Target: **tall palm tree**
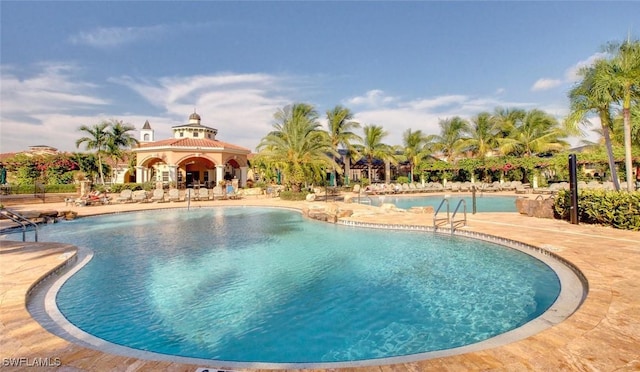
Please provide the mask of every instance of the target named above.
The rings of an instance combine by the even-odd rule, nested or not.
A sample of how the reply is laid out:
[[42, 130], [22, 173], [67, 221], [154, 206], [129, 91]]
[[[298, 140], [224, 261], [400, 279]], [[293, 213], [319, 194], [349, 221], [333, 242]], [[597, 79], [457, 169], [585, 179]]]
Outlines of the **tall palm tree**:
[[433, 136], [425, 136], [421, 130], [413, 131], [409, 127], [403, 134], [403, 156], [409, 163], [410, 168], [409, 181], [413, 182], [414, 171], [416, 166], [424, 161], [427, 156], [431, 154], [430, 142]]
[[114, 163], [125, 160], [127, 157], [131, 158], [132, 154], [126, 150], [137, 145], [139, 142], [130, 132], [134, 131], [135, 127], [132, 125], [119, 120], [112, 119], [109, 123], [109, 128], [108, 132], [106, 153], [113, 159]]
[[499, 143], [500, 138], [498, 136], [500, 132], [500, 127], [489, 112], [481, 112], [471, 119], [471, 123], [466, 132], [467, 138], [463, 143], [466, 150], [471, 152], [473, 156], [480, 159], [484, 159], [488, 153], [497, 148]]
[[625, 163], [626, 167], [627, 190], [632, 191], [633, 189], [631, 180], [632, 176], [632, 169], [631, 148], [632, 144], [631, 135], [631, 114], [630, 112], [632, 97], [640, 95], [640, 41], [628, 39], [622, 43], [610, 43], [608, 49], [614, 56], [610, 62], [611, 66], [607, 74], [599, 75], [600, 79], [597, 83], [605, 89], [612, 89], [615, 93], [614, 99], [618, 102], [622, 102], [624, 127]]
[[613, 122], [611, 110], [611, 103], [614, 102], [613, 92], [608, 87], [604, 87], [599, 82], [604, 80], [604, 76], [610, 74], [611, 64], [604, 60], [597, 60], [592, 66], [588, 66], [579, 70], [578, 74], [582, 79], [576, 86], [571, 89], [569, 93], [570, 105], [570, 114], [565, 120], [565, 127], [569, 132], [578, 133], [578, 124], [590, 124], [589, 118], [594, 114], [599, 117], [608, 157], [609, 167], [615, 190], [620, 189], [612, 147], [610, 131]]
[[[354, 147], [352, 143], [361, 140], [361, 137], [352, 131], [353, 129], [360, 128], [360, 123], [353, 121], [353, 114], [349, 109], [339, 105], [336, 105], [333, 109], [326, 112], [328, 123], [328, 131], [332, 147], [337, 154], [340, 145], [349, 153], [353, 153]], [[348, 165], [347, 165], [350, 159], [348, 155], [345, 160], [346, 164], [345, 172], [349, 173]], [[336, 179], [336, 168], [332, 169], [334, 182]], [[336, 186], [335, 184], [331, 186]]]
[[440, 134], [434, 137], [436, 149], [442, 152], [447, 162], [451, 162], [461, 151], [463, 147], [465, 138], [464, 133], [468, 132], [469, 125], [467, 121], [457, 116], [456, 117], [445, 119], [439, 121], [440, 130]]
[[513, 129], [520, 125], [526, 114], [526, 111], [522, 109], [512, 109], [499, 107], [495, 109], [492, 119], [498, 131], [497, 138], [500, 139], [509, 137], [510, 134]]
[[109, 135], [107, 128], [110, 124], [107, 122], [102, 122], [102, 123], [91, 126], [84, 125], [80, 126], [79, 131], [84, 132], [88, 135], [80, 138], [76, 142], [76, 147], [79, 148], [81, 144], [85, 144], [86, 150], [95, 150], [96, 152], [98, 164], [98, 170], [101, 184], [104, 184], [104, 173], [103, 169], [102, 156], [107, 150]]
[[382, 142], [383, 140], [388, 134], [383, 128], [382, 126], [375, 125], [367, 125], [363, 126], [364, 134], [360, 145], [357, 145], [358, 152], [367, 159], [368, 169], [368, 177], [371, 183], [373, 179], [372, 167], [374, 159], [379, 159], [388, 162], [396, 162], [394, 151], [392, 147]]
[[274, 129], [263, 138], [258, 146], [257, 160], [264, 160], [281, 170], [286, 184], [295, 192], [299, 192], [303, 184], [310, 179], [316, 178], [328, 169], [337, 165], [333, 159], [337, 155], [331, 146], [330, 138], [326, 131], [322, 130], [318, 120], [318, 113], [311, 105], [303, 103], [296, 103], [277, 111], [274, 115]]
[[562, 150], [568, 146], [567, 142], [562, 139], [566, 136], [565, 132], [554, 117], [543, 111], [535, 109], [526, 113], [522, 121], [512, 131], [510, 135], [509, 140], [504, 142], [501, 148], [507, 154], [511, 153], [528, 157], [537, 154]]

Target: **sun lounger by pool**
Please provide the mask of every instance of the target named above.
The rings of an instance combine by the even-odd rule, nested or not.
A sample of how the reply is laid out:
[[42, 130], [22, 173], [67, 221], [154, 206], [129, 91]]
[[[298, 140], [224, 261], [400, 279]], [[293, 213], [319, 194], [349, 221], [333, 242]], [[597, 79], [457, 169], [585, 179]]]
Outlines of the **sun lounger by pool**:
[[206, 188], [202, 187], [198, 189], [196, 195], [196, 200], [202, 201], [209, 200], [210, 200], [209, 194], [209, 190]]
[[169, 190], [168, 195], [168, 199], [170, 202], [174, 202], [181, 201], [180, 197], [180, 193], [178, 189], [174, 188], [173, 188]]
[[160, 203], [165, 201], [165, 194], [163, 189], [154, 189], [153, 194], [150, 200], [153, 202], [157, 202]]
[[116, 201], [120, 203], [124, 203], [131, 202], [132, 200], [132, 190], [128, 189], [126, 189], [121, 191], [119, 196], [116, 199]]
[[212, 191], [212, 195], [214, 200], [220, 200], [227, 199], [227, 197], [223, 189], [220, 185], [218, 185], [214, 187]]
[[132, 201], [135, 202], [139, 203], [143, 203], [148, 201], [147, 192], [144, 190], [137, 190], [132, 192]]

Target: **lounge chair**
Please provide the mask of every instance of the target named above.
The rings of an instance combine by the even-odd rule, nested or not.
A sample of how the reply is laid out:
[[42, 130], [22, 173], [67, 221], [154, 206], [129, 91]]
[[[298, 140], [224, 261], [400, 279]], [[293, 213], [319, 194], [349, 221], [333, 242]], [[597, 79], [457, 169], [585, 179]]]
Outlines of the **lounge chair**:
[[147, 196], [147, 192], [144, 190], [137, 190], [132, 192], [132, 200], [133, 202], [142, 203], [148, 202], [149, 200]]
[[126, 189], [121, 191], [119, 196], [116, 199], [117, 202], [121, 203], [125, 203], [132, 202], [132, 197], [133, 191], [129, 189]]
[[198, 189], [196, 195], [196, 200], [204, 201], [206, 200], [210, 200], [209, 193], [209, 189], [202, 187]]
[[165, 194], [163, 189], [154, 189], [153, 194], [150, 200], [153, 202], [156, 202], [161, 203], [165, 201]]
[[168, 195], [168, 199], [170, 202], [174, 202], [181, 201], [180, 197], [180, 193], [178, 189], [174, 188], [173, 188], [169, 190]]
[[240, 199], [241, 197], [241, 195], [237, 194], [233, 186], [234, 185], [227, 185], [226, 190], [226, 194], [227, 198], [232, 199]]
[[223, 189], [220, 185], [218, 185], [213, 188], [212, 193], [213, 200], [220, 200], [227, 199], [227, 197]]

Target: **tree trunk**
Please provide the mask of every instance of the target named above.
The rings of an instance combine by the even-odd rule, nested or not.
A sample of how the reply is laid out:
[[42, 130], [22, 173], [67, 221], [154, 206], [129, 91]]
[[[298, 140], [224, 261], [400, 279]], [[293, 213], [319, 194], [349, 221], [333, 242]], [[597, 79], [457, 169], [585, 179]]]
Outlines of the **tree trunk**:
[[623, 110], [624, 134], [625, 158], [625, 164], [627, 187], [627, 191], [629, 192], [633, 191], [634, 187], [632, 185], [632, 165], [631, 142], [631, 129], [630, 110], [628, 106], [626, 106], [626, 101]]
[[604, 125], [602, 127], [603, 135], [607, 152], [610, 171], [615, 190], [618, 191], [620, 190], [620, 185], [618, 179], [616, 168], [615, 161], [613, 154], [612, 147], [609, 130], [608, 126]]

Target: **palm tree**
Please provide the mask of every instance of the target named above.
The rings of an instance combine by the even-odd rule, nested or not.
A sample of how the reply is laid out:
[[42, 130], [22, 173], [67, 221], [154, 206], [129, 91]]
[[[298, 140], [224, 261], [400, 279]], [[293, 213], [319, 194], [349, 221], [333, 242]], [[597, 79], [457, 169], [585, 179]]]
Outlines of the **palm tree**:
[[302, 103], [296, 103], [279, 110], [274, 114], [275, 122], [273, 126], [275, 130], [267, 134], [261, 141], [257, 148], [259, 152], [257, 155], [258, 161], [264, 161], [281, 170], [285, 181], [294, 192], [299, 192], [306, 180], [317, 178], [329, 168], [337, 166], [333, 158], [337, 155], [331, 146], [329, 135], [323, 130], [318, 122], [318, 115], [313, 106]]
[[[326, 112], [328, 123], [328, 132], [333, 150], [337, 153], [340, 146], [347, 150], [349, 154], [353, 153], [354, 147], [351, 142], [361, 140], [360, 136], [351, 131], [354, 129], [361, 127], [359, 123], [352, 120], [353, 119], [353, 115], [349, 109], [338, 105]], [[335, 173], [337, 169], [333, 168], [333, 179], [336, 180]], [[349, 170], [347, 164], [345, 171], [348, 175]], [[350, 159], [347, 155], [346, 162], [348, 163]], [[335, 184], [331, 186], [336, 186]]]
[[500, 140], [498, 137], [500, 130], [496, 120], [487, 112], [481, 112], [471, 119], [471, 123], [466, 132], [468, 138], [463, 143], [466, 150], [471, 152], [473, 156], [480, 159], [484, 159], [488, 153], [497, 148]]
[[413, 131], [409, 128], [403, 134], [403, 156], [409, 163], [410, 169], [409, 178], [409, 182], [413, 182], [413, 177], [415, 168], [418, 164], [422, 163], [427, 156], [431, 154], [430, 142], [434, 136], [425, 136], [421, 130]]
[[614, 56], [610, 63], [610, 69], [607, 69], [607, 74], [598, 75], [599, 79], [596, 83], [606, 89], [610, 89], [615, 92], [614, 98], [616, 102], [622, 102], [624, 127], [625, 162], [627, 185], [627, 190], [632, 192], [632, 169], [631, 148], [632, 144], [631, 135], [631, 115], [630, 110], [631, 106], [632, 96], [640, 94], [640, 41], [627, 39], [624, 43], [610, 43], [608, 49]]
[[451, 162], [461, 151], [463, 147], [465, 138], [463, 136], [464, 133], [468, 132], [469, 125], [467, 121], [457, 116], [452, 118], [441, 120], [439, 121], [440, 131], [439, 135], [434, 136], [435, 146], [444, 155], [447, 162]]
[[559, 151], [569, 146], [563, 139], [566, 135], [564, 130], [560, 127], [556, 119], [552, 116], [540, 110], [535, 109], [526, 113], [523, 119], [512, 131], [508, 140], [504, 142], [501, 148], [506, 154], [510, 153], [529, 157], [535, 154], [557, 151]]
[[136, 130], [134, 126], [128, 123], [124, 123], [120, 120], [112, 119], [109, 123], [109, 130], [108, 132], [106, 154], [113, 159], [116, 164], [120, 160], [124, 160], [128, 157], [131, 158], [132, 153], [124, 151], [138, 145], [139, 141], [129, 132]]
[[589, 118], [594, 114], [599, 117], [608, 157], [609, 167], [615, 190], [620, 190], [610, 135], [610, 129], [613, 123], [611, 109], [611, 103], [614, 102], [613, 93], [609, 87], [604, 87], [598, 82], [606, 80], [602, 77], [610, 74], [611, 65], [605, 60], [598, 60], [591, 66], [585, 67], [579, 70], [578, 74], [583, 78], [577, 85], [570, 90], [569, 95], [571, 106], [569, 115], [565, 121], [565, 126], [568, 131], [575, 133], [579, 131], [578, 124], [590, 124]]
[[79, 148], [81, 144], [85, 144], [87, 150], [96, 150], [96, 152], [98, 163], [98, 170], [101, 184], [104, 184], [104, 176], [102, 160], [102, 156], [107, 150], [109, 135], [107, 131], [109, 124], [108, 122], [104, 122], [91, 126], [83, 125], [78, 129], [88, 135], [80, 138], [76, 142], [76, 147]]
[[509, 137], [510, 133], [514, 130], [514, 128], [520, 125], [526, 114], [526, 111], [522, 109], [507, 109], [499, 107], [495, 109], [492, 119], [498, 131], [497, 138], [500, 139]]
[[361, 140], [361, 144], [356, 147], [361, 155], [367, 159], [368, 169], [368, 177], [371, 183], [373, 180], [372, 166], [374, 159], [379, 159], [388, 162], [396, 162], [394, 151], [392, 147], [382, 142], [382, 140], [389, 134], [383, 128], [382, 126], [375, 125], [365, 125], [363, 129], [364, 131], [364, 136]]

